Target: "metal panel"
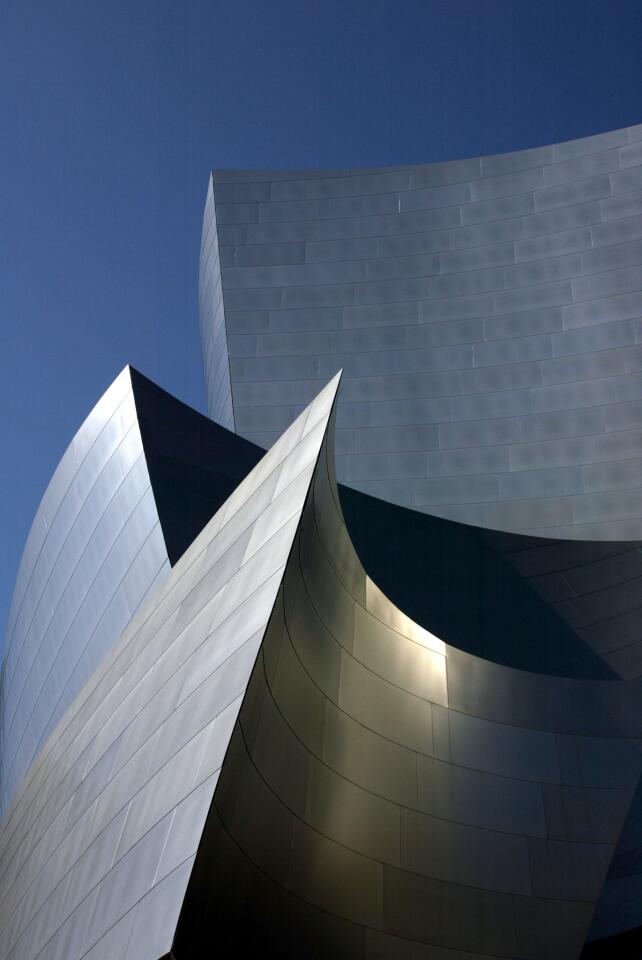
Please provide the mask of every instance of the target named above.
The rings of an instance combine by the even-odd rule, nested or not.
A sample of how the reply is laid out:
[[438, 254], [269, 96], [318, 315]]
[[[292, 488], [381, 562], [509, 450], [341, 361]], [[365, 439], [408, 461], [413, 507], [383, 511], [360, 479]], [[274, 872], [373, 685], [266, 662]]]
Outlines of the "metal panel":
[[[259, 357], [232, 363], [230, 383], [224, 369], [225, 339], [220, 333], [222, 306], [215, 324], [202, 308], [201, 318], [210, 415], [221, 420], [220, 404], [232, 405], [240, 433], [254, 440], [287, 425], [300, 411], [269, 398], [271, 385], [325, 379], [340, 365], [346, 376], [339, 412], [337, 450], [383, 454], [389, 465], [380, 464], [368, 490], [393, 502], [431, 511], [431, 501], [414, 497], [415, 481], [462, 474], [475, 477], [479, 467], [476, 457], [465, 457], [474, 427], [458, 440], [462, 458], [398, 459], [376, 428], [389, 421], [400, 427], [437, 423], [442, 444], [451, 448], [463, 408], [482, 433], [487, 390], [497, 396], [498, 416], [514, 417], [543, 408], [563, 418], [568, 409], [608, 408], [626, 388], [630, 400], [642, 398], [642, 387], [629, 379], [640, 363], [631, 350], [639, 337], [630, 321], [642, 317], [639, 205], [642, 170], [637, 127], [566, 143], [498, 156], [392, 170], [291, 173], [214, 173], [208, 192], [206, 220], [219, 208], [239, 232], [220, 241], [221, 264], [202, 268], [201, 288], [216, 286], [222, 304], [238, 318], [258, 309], [278, 318], [279, 327], [261, 327]], [[585, 491], [580, 483], [565, 490], [566, 505], [542, 508], [541, 496], [525, 495], [518, 507], [511, 502], [512, 474], [517, 472], [522, 490], [534, 489], [543, 472], [560, 468], [557, 446], [545, 444], [536, 465], [519, 455], [483, 467], [497, 478], [492, 495], [441, 504], [440, 513], [452, 519], [549, 536], [626, 538], [638, 535], [642, 522], [640, 484], [632, 484], [627, 516], [614, 517], [605, 486]], [[363, 490], [362, 469], [351, 455], [338, 462], [338, 479]], [[446, 411], [429, 417], [420, 407], [445, 394], [451, 401]], [[427, 376], [434, 369], [451, 372], [447, 386], [436, 391]], [[402, 384], [406, 406], [392, 413], [392, 385]], [[373, 398], [391, 413], [373, 417], [366, 394], [376, 381]], [[515, 447], [530, 442], [526, 430], [516, 429]], [[360, 337], [350, 340], [341, 332], [358, 324]], [[262, 401], [248, 405], [248, 390], [255, 386]], [[431, 449], [419, 436], [414, 451]], [[242, 227], [250, 212], [261, 221]], [[456, 325], [467, 318], [478, 322], [465, 328]], [[525, 391], [514, 408], [516, 389]]]
[[339, 380], [336, 376], [232, 494], [137, 615], [79, 693], [32, 764], [2, 824], [0, 835], [0, 956], [11, 960], [64, 955], [67, 960], [83, 957], [155, 958], [168, 953], [204, 822], [244, 692], [274, 604], [325, 433]]
[[[274, 956], [371, 957], [367, 944], [387, 935], [387, 957], [403, 957], [412, 941], [412, 955], [486, 957], [578, 957], [642, 763], [636, 738], [641, 730], [638, 683], [565, 679], [513, 669], [459, 651], [410, 620], [369, 580], [348, 538], [333, 477], [333, 454], [325, 441], [283, 579], [221, 772], [188, 889], [173, 948], [176, 959], [210, 951], [266, 947]], [[626, 566], [614, 560], [613, 578], [625, 576]], [[536, 543], [518, 536], [520, 547]]]
[[2, 744], [1, 808], [5, 810], [22, 777], [49, 734], [138, 607], [154, 580], [169, 568], [150, 482], [136, 410], [130, 371], [127, 367], [109, 388], [73, 438], [43, 496], [25, 546], [15, 586], [4, 649], [1, 732]]

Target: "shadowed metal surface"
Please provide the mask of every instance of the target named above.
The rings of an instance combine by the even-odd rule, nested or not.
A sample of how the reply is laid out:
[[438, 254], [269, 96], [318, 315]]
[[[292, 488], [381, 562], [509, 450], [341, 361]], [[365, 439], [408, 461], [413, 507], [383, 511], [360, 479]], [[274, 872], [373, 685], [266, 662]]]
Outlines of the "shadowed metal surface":
[[208, 190], [201, 258], [201, 324], [210, 416], [238, 432], [267, 447], [337, 367], [344, 367], [344, 383], [337, 424], [337, 479], [367, 493], [418, 510], [490, 528], [586, 539], [642, 539], [642, 272], [642, 126], [511, 154], [428, 165], [370, 170], [280, 172], [216, 171]]
[[[226, 395], [208, 319], [201, 310], [206, 379], [221, 388], [216, 398], [208, 387], [210, 415], [219, 420], [233, 408], [236, 430], [265, 446], [313, 394], [320, 379], [341, 364], [345, 376], [337, 421], [337, 472], [343, 483], [396, 505], [486, 528], [570, 540], [560, 549], [547, 543], [504, 542], [496, 548], [538, 591], [578, 639], [576, 667], [554, 662], [548, 650], [494, 642], [487, 631], [485, 656], [554, 672], [586, 671], [591, 656], [615, 677], [639, 678], [642, 661], [640, 641], [642, 502], [642, 381], [640, 370], [642, 299], [642, 127], [638, 126], [518, 153], [428, 165], [369, 170], [277, 172], [215, 171], [209, 187], [207, 218], [216, 220], [217, 232], [204, 241], [204, 251], [217, 262], [216, 285], [222, 289], [217, 350], [227, 347], [231, 382]], [[596, 920], [598, 936], [642, 923], [642, 804], [636, 797]], [[497, 581], [486, 599], [466, 608], [480, 633]], [[416, 609], [420, 576], [410, 576], [414, 589], [406, 591]], [[463, 566], [456, 577], [442, 582], [444, 592], [462, 584]], [[210, 282], [206, 258], [202, 259], [201, 286]], [[440, 623], [437, 608], [419, 620]], [[373, 545], [363, 561], [378, 566]], [[588, 553], [572, 540], [594, 540]]]
[[458, 648], [501, 664], [540, 673], [590, 679], [638, 679], [642, 674], [642, 644], [638, 629], [642, 567], [641, 543], [544, 539], [474, 527], [393, 505], [341, 485], [339, 492], [348, 531], [367, 573], [395, 604], [411, 617]]
[[[28, 771], [0, 831], [0, 957], [7, 960], [156, 960], [172, 951], [177, 960], [245, 945], [271, 955], [300, 957], [567, 958], [578, 957], [641, 770], [642, 717], [639, 682], [550, 676], [491, 662], [439, 639], [396, 607], [366, 573], [351, 544], [339, 502], [332, 457], [336, 377], [230, 496], [130, 624], [73, 702]], [[564, 542], [538, 543], [516, 536], [526, 557], [545, 547], [568, 559]]]
[[[521, 153], [395, 169], [290, 173], [216, 172], [209, 186], [201, 247], [200, 314], [209, 408], [217, 422], [265, 445], [300, 416], [238, 488], [260, 454], [255, 446], [190, 411], [128, 367], [79, 430], [45, 493], [26, 546], [15, 589], [2, 676], [0, 875], [0, 959], [5, 960], [158, 960], [172, 949], [176, 960], [243, 945], [264, 955], [449, 960], [578, 957], [585, 939], [626, 935], [590, 951], [634, 950], [642, 915], [642, 823], [639, 611], [642, 607], [642, 353], [642, 126]], [[338, 366], [345, 368], [335, 439], [347, 528], [335, 483], [332, 408], [339, 377], [303, 410]]]
[[338, 382], [336, 377], [236, 489], [133, 620], [70, 706], [29, 769], [0, 830], [0, 956], [5, 960], [100, 960], [154, 960], [168, 952], [217, 776], [261, 640], [275, 601], [327, 425]]
[[640, 771], [638, 738], [642, 732], [639, 683], [566, 679], [510, 669], [457, 650], [420, 627], [396, 608], [367, 576], [352, 547], [340, 509], [328, 444], [324, 445], [273, 614], [260, 651], [222, 769], [172, 951], [176, 959], [246, 948], [268, 956], [462, 958], [578, 958]]
[[170, 563], [174, 565], [222, 504], [263, 456], [265, 451], [228, 430], [181, 402], [138, 372], [130, 367], [141, 434], [152, 487]]

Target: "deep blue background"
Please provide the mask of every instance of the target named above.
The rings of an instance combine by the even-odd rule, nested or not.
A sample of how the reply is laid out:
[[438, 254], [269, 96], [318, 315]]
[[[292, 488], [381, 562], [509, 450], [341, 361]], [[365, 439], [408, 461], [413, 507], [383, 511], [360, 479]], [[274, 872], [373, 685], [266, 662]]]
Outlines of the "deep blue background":
[[128, 361], [185, 401], [202, 409], [204, 397], [197, 326], [197, 272], [202, 210], [209, 167], [368, 166], [430, 161], [512, 150], [586, 135], [642, 121], [642, 9], [639, 0], [312, 0], [78, 0], [3, 0], [0, 9], [0, 442], [2, 457], [0, 512], [0, 636], [3, 630], [20, 553], [38, 501], [67, 443], [99, 396]]

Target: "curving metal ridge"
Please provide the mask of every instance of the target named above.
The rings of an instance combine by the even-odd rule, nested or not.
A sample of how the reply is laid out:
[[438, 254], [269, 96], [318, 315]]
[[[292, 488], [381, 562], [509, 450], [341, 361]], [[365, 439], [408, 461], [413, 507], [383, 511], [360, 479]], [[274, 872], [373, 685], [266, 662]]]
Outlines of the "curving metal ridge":
[[337, 479], [393, 503], [476, 525], [553, 537], [627, 540], [642, 537], [642, 125], [583, 139], [499, 156], [372, 170], [264, 172], [215, 170], [209, 187], [203, 233], [200, 281], [201, 327], [210, 416], [263, 446], [269, 446], [338, 366], [345, 372], [337, 423]]
[[570, 958], [579, 956], [642, 767], [640, 683], [546, 675], [491, 662], [451, 645], [414, 622], [388, 599], [366, 574], [346, 530], [334, 478], [333, 431], [338, 375], [239, 485], [131, 622], [73, 702], [28, 771], [0, 829], [0, 957], [4, 960], [153, 960], [170, 955], [177, 960], [245, 948], [280, 957]]
[[209, 184], [201, 247], [200, 314], [209, 407], [217, 426], [126, 367], [81, 427], [51, 480], [32, 525], [14, 591], [1, 678], [0, 960], [182, 960], [245, 948], [268, 956], [376, 960], [557, 960], [584, 957], [635, 956], [642, 940], [642, 645], [639, 628], [642, 588], [642, 125], [568, 143], [500, 156], [381, 170], [266, 173], [218, 171]]
[[282, 957], [437, 957], [576, 958], [580, 954], [640, 770], [640, 748], [627, 738], [640, 734], [640, 683], [577, 680], [511, 669], [457, 650], [414, 623], [388, 600], [366, 574], [346, 531], [336, 488], [330, 437], [324, 444], [279, 595], [226, 756], [183, 909], [173, 951], [176, 960], [242, 948]]
[[170, 568], [153, 494], [138, 421], [130, 367], [123, 370], [84, 421], [63, 456], [43, 496], [29, 532], [15, 584], [4, 648], [0, 726], [0, 811], [4, 812], [22, 777], [55, 726], [144, 599]]
[[28, 770], [0, 827], [0, 957], [4, 960], [100, 960], [155, 960], [168, 952], [218, 774], [262, 637], [276, 598], [325, 433], [338, 383], [337, 376], [238, 486], [175, 565], [150, 600], [144, 603], [74, 700]]
[[5, 811], [23, 775], [70, 704], [115, 642], [145, 598], [150, 595], [221, 504], [264, 452], [185, 406], [129, 366], [119, 374], [80, 427], [60, 461], [38, 507], [24, 548], [14, 590], [4, 649], [0, 711], [0, 812]]
[[[267, 446], [338, 365], [345, 375], [337, 419], [337, 473], [343, 484], [376, 497], [371, 526], [385, 528], [381, 500], [427, 516], [427, 524], [398, 516], [403, 527], [394, 564], [394, 521], [389, 522], [385, 550], [374, 547], [364, 506], [349, 514], [349, 528], [371, 547], [362, 554], [428, 622], [440, 624], [439, 603], [421, 605], [421, 578], [403, 558], [415, 526], [431, 541], [436, 532], [450, 563], [429, 581], [439, 597], [455, 592], [462, 600], [461, 620], [478, 617], [473, 626], [458, 624], [484, 655], [511, 664], [564, 672], [576, 654], [575, 669], [630, 679], [641, 677], [642, 540], [642, 125], [578, 140], [502, 155], [433, 164], [369, 170], [291, 171], [214, 171], [209, 186], [201, 253], [201, 327], [210, 416], [228, 424], [231, 410], [237, 432]], [[475, 595], [469, 588], [473, 557], [490, 556], [499, 551], [535, 588], [580, 642], [571, 655], [565, 642], [554, 652], [560, 628], [547, 631], [541, 651], [528, 639], [529, 627], [512, 646], [488, 629], [495, 590], [518, 586], [505, 569]], [[595, 922], [595, 937], [642, 926], [642, 790], [627, 822]], [[568, 541], [562, 545], [498, 539], [497, 530]], [[438, 528], [435, 516], [476, 526], [479, 534]], [[413, 559], [423, 561], [431, 552], [415, 546]], [[494, 546], [482, 545], [485, 527]]]

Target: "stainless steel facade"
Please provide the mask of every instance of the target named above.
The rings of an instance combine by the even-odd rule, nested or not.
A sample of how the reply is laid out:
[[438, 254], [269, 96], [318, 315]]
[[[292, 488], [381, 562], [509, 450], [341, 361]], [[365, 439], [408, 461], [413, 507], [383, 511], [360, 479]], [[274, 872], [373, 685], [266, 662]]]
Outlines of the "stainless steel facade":
[[155, 960], [168, 952], [220, 768], [256, 656], [277, 595], [325, 433], [338, 382], [336, 377], [233, 493], [165, 579], [151, 600], [143, 605], [72, 704], [33, 763], [0, 827], [0, 957], [13, 960], [32, 958]]
[[10, 958], [137, 960], [192, 957], [260, 946], [268, 956], [352, 957], [412, 956], [546, 958], [578, 957], [642, 768], [640, 682], [580, 680], [516, 670], [460, 651], [405, 616], [368, 577], [347, 534], [334, 479], [332, 417], [338, 381], [336, 376], [233, 493], [134, 618], [68, 710], [25, 777], [0, 832], [0, 956]]
[[[210, 416], [228, 426], [231, 405], [237, 432], [267, 447], [339, 366], [345, 373], [337, 426], [338, 480], [396, 504], [478, 525], [554, 537], [625, 539], [642, 537], [642, 269], [642, 125], [585, 139], [511, 154], [396, 169], [297, 172], [215, 171], [208, 197], [201, 263], [201, 316]], [[222, 350], [229, 353], [230, 394]]]
[[561, 960], [639, 956], [642, 951], [642, 647], [639, 628], [642, 605], [642, 292], [642, 126], [517, 154], [390, 170], [283, 173], [216, 172], [208, 188], [201, 249], [200, 312], [210, 421], [127, 367], [82, 425], [52, 478], [32, 525], [16, 583], [1, 674], [0, 960], [178, 960], [243, 951], [276, 957], [371, 960]]
[[4, 649], [0, 727], [0, 808], [4, 811], [25, 772], [64, 713], [145, 598], [169, 571], [169, 563], [152, 491], [137, 416], [130, 372], [126, 367], [110, 387], [81, 426], [61, 460], [40, 503], [25, 546], [14, 590]]
[[627, 737], [640, 735], [640, 682], [580, 681], [510, 669], [464, 653], [415, 624], [388, 600], [366, 574], [347, 535], [334, 480], [331, 438], [324, 445], [281, 588], [218, 783], [175, 943], [176, 960], [244, 947], [282, 957], [467, 957], [555, 958], [579, 956], [640, 770], [640, 748]]
[[19, 782], [60, 718], [139, 608], [222, 503], [263, 453], [184, 405], [128, 366], [122, 371], [85, 420], [63, 456], [43, 496], [27, 539], [16, 580], [6, 636], [1, 676], [0, 733], [0, 810], [5, 810]]

